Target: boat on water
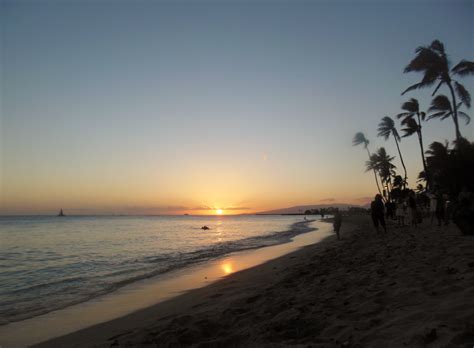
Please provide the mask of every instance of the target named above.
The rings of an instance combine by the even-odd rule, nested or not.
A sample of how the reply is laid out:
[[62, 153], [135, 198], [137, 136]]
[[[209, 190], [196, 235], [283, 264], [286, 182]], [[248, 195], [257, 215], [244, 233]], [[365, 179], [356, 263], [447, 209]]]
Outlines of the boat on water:
[[63, 213], [63, 209], [60, 209], [60, 211], [58, 215], [56, 216], [60, 217], [64, 217], [66, 215]]

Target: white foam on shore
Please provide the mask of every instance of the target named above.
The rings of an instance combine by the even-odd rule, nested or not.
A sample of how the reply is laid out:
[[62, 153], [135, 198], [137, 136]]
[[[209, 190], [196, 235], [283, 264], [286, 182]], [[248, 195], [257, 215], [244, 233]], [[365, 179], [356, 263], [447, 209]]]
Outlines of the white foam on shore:
[[319, 222], [312, 222], [310, 226], [318, 228], [318, 230], [298, 235], [293, 238], [291, 242], [252, 250], [236, 252], [203, 264], [195, 265], [159, 276], [132, 283], [112, 293], [75, 305], [22, 321], [16, 322], [0, 327], [0, 346], [4, 348], [29, 346], [38, 343], [120, 317], [169, 299], [189, 290], [205, 286], [230, 274], [252, 267], [294, 251], [304, 246], [316, 243], [320, 241], [331, 234], [332, 228], [330, 224]]

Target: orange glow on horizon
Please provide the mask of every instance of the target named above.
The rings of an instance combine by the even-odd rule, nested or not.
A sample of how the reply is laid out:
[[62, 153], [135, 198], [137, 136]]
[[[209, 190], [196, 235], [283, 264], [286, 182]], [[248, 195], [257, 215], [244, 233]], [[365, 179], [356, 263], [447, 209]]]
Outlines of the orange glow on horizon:
[[217, 215], [222, 215], [223, 214], [223, 210], [221, 209], [216, 209], [215, 212]]

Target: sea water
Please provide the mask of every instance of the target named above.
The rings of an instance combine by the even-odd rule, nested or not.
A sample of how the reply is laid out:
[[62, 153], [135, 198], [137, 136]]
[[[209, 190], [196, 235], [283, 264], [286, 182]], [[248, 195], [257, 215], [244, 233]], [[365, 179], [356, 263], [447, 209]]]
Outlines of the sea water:
[[[125, 216], [27, 217], [0, 217], [0, 325], [32, 317], [81, 302], [113, 291], [123, 286], [139, 280], [152, 277], [197, 263], [202, 263], [232, 252], [279, 244], [290, 241], [292, 237], [308, 231], [307, 224], [301, 224], [302, 216]], [[210, 230], [200, 229], [206, 224]]]

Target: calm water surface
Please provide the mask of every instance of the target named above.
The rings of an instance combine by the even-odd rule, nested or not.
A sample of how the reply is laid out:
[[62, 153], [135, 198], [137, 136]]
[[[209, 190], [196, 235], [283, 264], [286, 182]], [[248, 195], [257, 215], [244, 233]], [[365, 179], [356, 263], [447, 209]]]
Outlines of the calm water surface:
[[[195, 263], [203, 262], [230, 252], [277, 244], [289, 241], [294, 236], [308, 231], [308, 226], [295, 223], [302, 221], [302, 216], [178, 216], [126, 217], [0, 217], [0, 324], [24, 319], [81, 302], [112, 291], [126, 284]], [[210, 226], [210, 230], [201, 230], [202, 225]]]

